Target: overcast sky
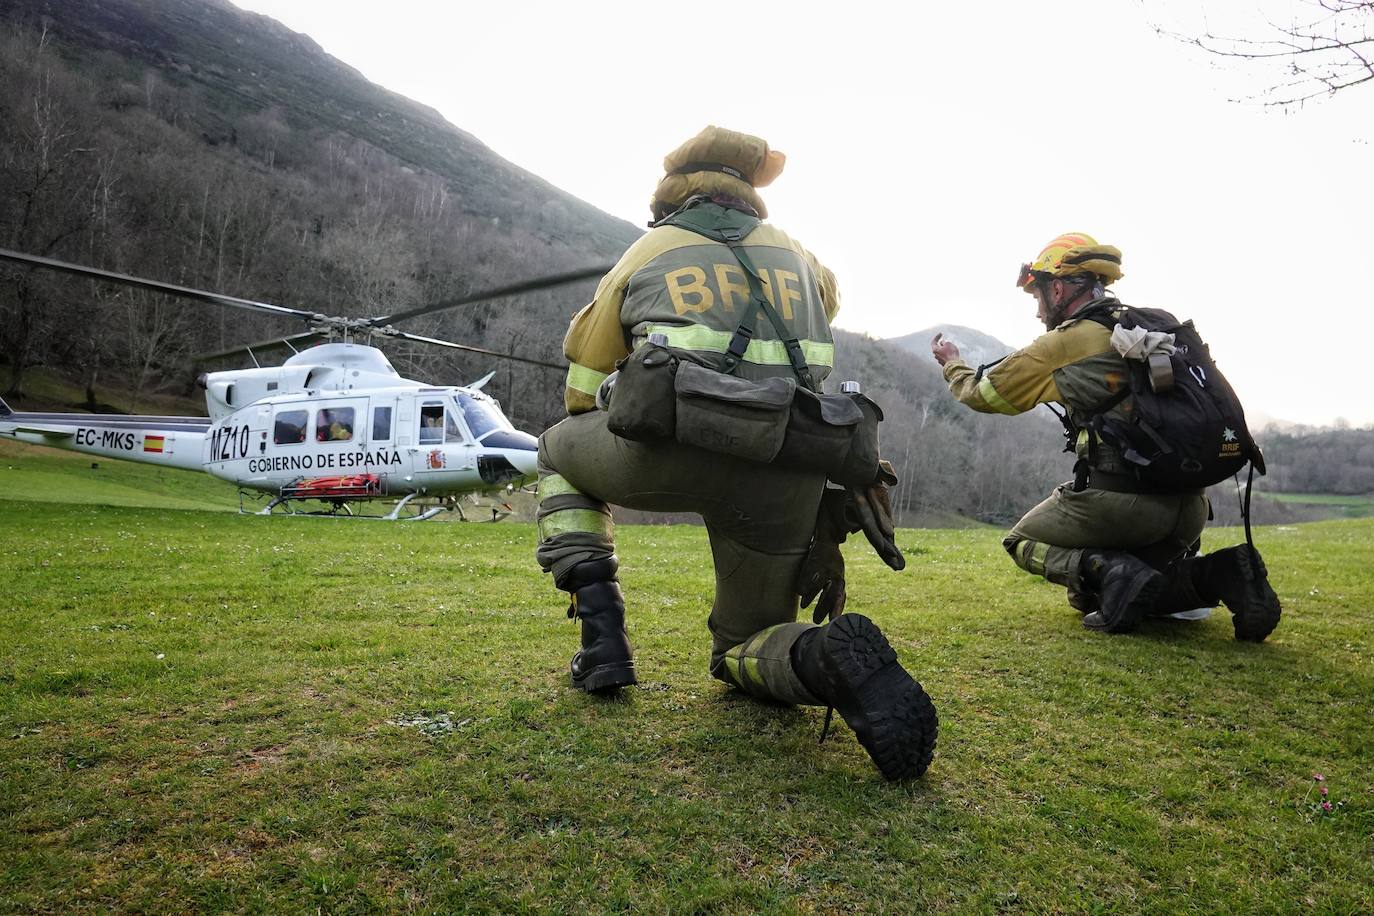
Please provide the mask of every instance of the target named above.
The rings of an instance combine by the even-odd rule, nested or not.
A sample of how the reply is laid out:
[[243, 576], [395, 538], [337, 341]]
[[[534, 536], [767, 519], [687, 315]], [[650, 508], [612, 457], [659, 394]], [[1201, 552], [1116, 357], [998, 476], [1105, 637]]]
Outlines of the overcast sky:
[[[1310, 423], [1374, 423], [1367, 367], [1374, 344], [1371, 151], [1374, 86], [1359, 87], [1289, 114], [1231, 100], [1262, 90], [1276, 74], [1227, 65], [1155, 32], [1154, 27], [1242, 31], [1263, 28], [1246, 3], [1109, 0], [911, 4], [771, 2], [712, 4], [528, 1], [505, 4], [388, 0], [234, 0], [309, 36], [373, 81], [435, 108], [504, 157], [613, 214], [641, 225], [666, 152], [709, 123], [758, 134], [789, 156], [786, 172], [763, 193], [775, 222], [813, 250], [839, 277], [844, 302], [837, 325], [881, 337], [901, 336], [942, 322], [974, 326], [1018, 347], [1039, 333], [1032, 300], [1012, 285], [1018, 266], [1062, 231], [1083, 231], [1123, 249], [1126, 277], [1114, 287], [1124, 302], [1170, 309], [1195, 321], [1252, 414]], [[1282, 21], [1296, 0], [1265, 0], [1265, 14]]]

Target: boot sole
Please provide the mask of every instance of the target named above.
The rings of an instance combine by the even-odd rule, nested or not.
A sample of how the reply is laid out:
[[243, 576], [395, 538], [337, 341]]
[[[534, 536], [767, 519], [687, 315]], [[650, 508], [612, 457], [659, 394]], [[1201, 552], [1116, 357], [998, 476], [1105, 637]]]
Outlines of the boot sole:
[[1155, 605], [1165, 585], [1165, 578], [1157, 571], [1150, 567], [1139, 571], [1130, 583], [1131, 597], [1116, 620], [1108, 620], [1101, 610], [1089, 614], [1083, 618], [1083, 625], [1091, 630], [1113, 634], [1123, 634], [1135, 630], [1141, 620]]
[[830, 623], [821, 659], [837, 688], [834, 705], [885, 778], [894, 781], [922, 776], [932, 761], [938, 732], [938, 719], [934, 705], [919, 683], [900, 665], [893, 649], [876, 625], [862, 615], [844, 614]]
[[637, 684], [637, 676], [633, 660], [627, 662], [609, 663], [592, 668], [580, 677], [570, 674], [571, 685], [575, 688], [591, 693], [608, 693], [620, 690], [620, 688]]
[[1246, 582], [1253, 583], [1261, 589], [1258, 602], [1245, 601], [1240, 609], [1228, 607], [1232, 612], [1235, 638], [1242, 641], [1262, 642], [1277, 626], [1281, 617], [1281, 603], [1267, 580], [1267, 574], [1261, 562], [1257, 572], [1249, 550], [1237, 551], [1237, 564]]

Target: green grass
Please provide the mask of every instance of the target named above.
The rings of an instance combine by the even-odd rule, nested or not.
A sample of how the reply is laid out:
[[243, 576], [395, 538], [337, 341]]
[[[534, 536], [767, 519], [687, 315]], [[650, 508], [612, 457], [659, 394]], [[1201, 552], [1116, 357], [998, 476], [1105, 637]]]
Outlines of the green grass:
[[0, 439], [0, 497], [18, 501], [45, 502], [166, 509], [237, 510], [238, 500], [234, 486], [204, 473], [117, 460]]
[[[642, 684], [613, 702], [577, 695], [565, 683], [577, 632], [533, 558], [530, 525], [405, 525], [5, 500], [0, 514], [0, 911], [41, 911], [664, 911], [1368, 911], [1374, 907], [1374, 622], [1374, 520], [1256, 529], [1286, 616], [1265, 645], [1236, 644], [1224, 611], [1199, 624], [1151, 624], [1130, 638], [1087, 633], [1056, 590], [1014, 569], [993, 530], [900, 532], [910, 565], [894, 575], [865, 550], [849, 547], [851, 609], [877, 618], [941, 711], [941, 741], [929, 775], [910, 787], [883, 784], [846, 727], [818, 746], [822, 710], [768, 707], [732, 693], [706, 675], [711, 566], [700, 528], [622, 527], [619, 543]], [[1338, 807], [1328, 816], [1315, 808], [1318, 771]], [[1211, 548], [1236, 537], [1225, 529], [1207, 534]], [[196, 491], [194, 475], [177, 498], [213, 499]]]
[[1331, 509], [1330, 516], [1353, 518], [1360, 518], [1374, 515], [1374, 496], [1360, 495], [1301, 493], [1278, 493], [1264, 492], [1263, 497], [1282, 503]]
[[1287, 493], [1265, 492], [1264, 496], [1279, 502], [1298, 504], [1306, 504], [1358, 508], [1367, 508], [1374, 507], [1374, 497], [1358, 495], [1303, 493]]

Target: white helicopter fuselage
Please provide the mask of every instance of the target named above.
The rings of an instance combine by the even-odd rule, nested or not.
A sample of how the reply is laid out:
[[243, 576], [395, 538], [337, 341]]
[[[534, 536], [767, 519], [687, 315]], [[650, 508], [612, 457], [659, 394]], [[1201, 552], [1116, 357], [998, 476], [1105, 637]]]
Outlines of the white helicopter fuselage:
[[211, 474], [246, 488], [275, 492], [320, 478], [374, 476], [380, 495], [408, 494], [434, 495], [500, 490], [509, 484], [520, 485], [534, 480], [537, 439], [513, 429], [490, 398], [467, 387], [405, 387], [286, 394], [258, 401], [211, 424], [205, 432], [200, 465]]
[[399, 377], [380, 350], [359, 344], [329, 343], [300, 352], [278, 367], [212, 373], [202, 377], [209, 418], [0, 412], [0, 436], [102, 456], [204, 471], [238, 486], [289, 498], [349, 499], [407, 495], [440, 496], [497, 491], [534, 481], [538, 440], [513, 428], [494, 400], [479, 390], [481, 385], [437, 387]]

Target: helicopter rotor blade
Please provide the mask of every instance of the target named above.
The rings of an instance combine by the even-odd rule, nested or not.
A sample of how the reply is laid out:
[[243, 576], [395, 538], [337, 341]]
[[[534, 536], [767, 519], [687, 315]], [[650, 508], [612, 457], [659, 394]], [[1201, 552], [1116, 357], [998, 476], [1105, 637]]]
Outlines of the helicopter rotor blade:
[[0, 260], [49, 269], [78, 276], [106, 281], [128, 287], [146, 290], [209, 303], [295, 318], [311, 322], [323, 322], [327, 317], [319, 313], [233, 297], [182, 286], [150, 280], [0, 248]]
[[613, 265], [602, 265], [495, 288], [446, 300], [389, 315], [365, 319], [364, 324], [375, 327], [382, 326], [443, 310], [485, 300], [545, 289], [604, 275], [609, 272]]
[[289, 347], [296, 349], [298, 345], [310, 345], [316, 341], [328, 339], [328, 334], [313, 330], [292, 335], [276, 337], [255, 342], [236, 345], [216, 352], [199, 354], [192, 358], [192, 363], [203, 363], [249, 351], [249, 353], [267, 351], [283, 347]]
[[386, 336], [395, 339], [401, 339], [435, 345], [458, 350], [486, 355], [554, 369], [564, 370], [568, 367], [564, 364], [559, 364], [516, 355], [452, 342], [390, 329]]

